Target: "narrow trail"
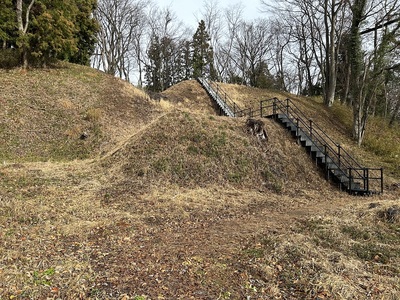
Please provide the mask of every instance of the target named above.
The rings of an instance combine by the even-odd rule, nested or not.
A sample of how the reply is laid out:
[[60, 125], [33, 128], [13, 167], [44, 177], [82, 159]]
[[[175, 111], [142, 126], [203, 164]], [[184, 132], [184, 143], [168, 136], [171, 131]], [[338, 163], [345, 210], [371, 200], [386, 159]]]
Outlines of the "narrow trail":
[[112, 156], [122, 149], [136, 136], [144, 132], [149, 128], [159, 121], [161, 118], [165, 117], [168, 113], [168, 112], [157, 116], [157, 117], [152, 120], [141, 127], [137, 130], [123, 137], [120, 142], [118, 142], [116, 146], [100, 157], [100, 159], [104, 159]]

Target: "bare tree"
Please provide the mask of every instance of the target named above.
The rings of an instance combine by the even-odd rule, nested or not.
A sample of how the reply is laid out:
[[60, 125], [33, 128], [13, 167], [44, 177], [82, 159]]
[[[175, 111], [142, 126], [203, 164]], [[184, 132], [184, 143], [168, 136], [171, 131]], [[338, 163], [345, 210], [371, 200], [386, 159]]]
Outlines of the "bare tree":
[[240, 25], [243, 21], [242, 17], [243, 11], [243, 7], [241, 3], [238, 3], [229, 7], [225, 9], [225, 20], [226, 24], [225, 31], [225, 39], [220, 43], [220, 47], [216, 54], [216, 63], [220, 78], [229, 82], [236, 82], [233, 80], [237, 73], [237, 67], [233, 59], [234, 46], [236, 33], [238, 30]]
[[206, 30], [210, 37], [210, 43], [213, 50], [213, 59], [216, 69], [217, 73], [217, 77], [222, 78], [222, 71], [223, 67], [219, 65], [219, 60], [222, 42], [223, 30], [223, 26], [222, 11], [219, 5], [218, 0], [203, 0], [203, 9], [200, 13], [200, 20], [197, 20], [199, 23], [202, 19], [206, 25]]
[[265, 69], [268, 60], [267, 55], [269, 52], [269, 41], [271, 37], [269, 25], [268, 21], [264, 19], [259, 19], [252, 22], [242, 22], [235, 33], [234, 55], [233, 59], [238, 69], [240, 70], [241, 76], [246, 84], [253, 86], [257, 86], [257, 81], [260, 68]]
[[[379, 92], [385, 85], [387, 71], [392, 69], [397, 66], [391, 66], [390, 55], [400, 44], [396, 37], [400, 31], [400, 20], [399, 16], [400, 4], [399, 0], [393, 0], [384, 2], [372, 0], [355, 0], [351, 3], [352, 21], [350, 33], [350, 41], [348, 51], [350, 59], [351, 70], [350, 79], [351, 86], [350, 91], [350, 95], [352, 99], [353, 115], [353, 135], [360, 146], [365, 135], [368, 116], [375, 108], [377, 104]], [[371, 39], [366, 36], [373, 33], [372, 43], [366, 43]], [[397, 20], [394, 22], [387, 23], [389, 20]], [[387, 26], [380, 26], [385, 23]]]
[[98, 40], [96, 52], [93, 63], [94, 66], [110, 74], [129, 80], [134, 58], [137, 57], [137, 50], [135, 56], [135, 50], [137, 46], [138, 33], [141, 33], [138, 29], [143, 23], [143, 19], [145, 15], [144, 11], [147, 4], [144, 0], [100, 0], [97, 8], [95, 12], [95, 16], [100, 23], [101, 27], [98, 36]]
[[[277, 1], [272, 7], [268, 2], [263, 0], [262, 3], [265, 9], [273, 9], [279, 12], [279, 17], [292, 27], [291, 35], [298, 43], [297, 54], [300, 61], [299, 67], [305, 68], [308, 89], [312, 88], [311, 77], [311, 60], [313, 60], [321, 75], [324, 103], [328, 106], [332, 106], [335, 98], [337, 79], [337, 71], [338, 49], [344, 28], [346, 12], [345, 7], [346, 1], [330, 0], [297, 0]], [[302, 79], [302, 73], [299, 69], [299, 78]], [[295, 50], [291, 53], [296, 55]]]

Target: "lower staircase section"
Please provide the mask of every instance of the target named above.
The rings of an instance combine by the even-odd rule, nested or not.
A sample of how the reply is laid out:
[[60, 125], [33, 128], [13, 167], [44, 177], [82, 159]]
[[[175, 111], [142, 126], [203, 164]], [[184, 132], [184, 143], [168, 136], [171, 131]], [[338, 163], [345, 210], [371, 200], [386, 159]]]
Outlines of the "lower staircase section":
[[203, 86], [210, 96], [217, 104], [224, 115], [232, 117], [240, 117], [245, 116], [252, 117], [271, 118], [282, 124], [309, 154], [311, 159], [319, 166], [324, 173], [327, 180], [330, 180], [338, 184], [339, 188], [355, 195], [369, 195], [383, 193], [383, 168], [369, 168], [363, 167], [339, 144], [334, 141], [329, 135], [310, 119], [289, 99], [282, 101], [276, 98], [260, 101], [260, 106], [258, 110], [246, 109], [240, 109], [222, 90], [216, 83], [212, 83], [200, 77], [198, 81]]

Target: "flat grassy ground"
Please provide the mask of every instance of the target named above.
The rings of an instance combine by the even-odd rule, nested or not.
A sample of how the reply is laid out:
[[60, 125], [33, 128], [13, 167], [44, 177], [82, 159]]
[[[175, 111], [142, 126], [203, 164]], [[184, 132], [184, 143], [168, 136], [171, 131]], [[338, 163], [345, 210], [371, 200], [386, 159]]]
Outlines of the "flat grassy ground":
[[[388, 146], [389, 142], [400, 138], [398, 132], [388, 128], [379, 137], [385, 146], [373, 145], [373, 129], [365, 148], [355, 147], [348, 133], [348, 111], [340, 105], [329, 111], [316, 101], [292, 97], [300, 107], [363, 163], [372, 166], [385, 166], [385, 193], [379, 196], [355, 197], [347, 195], [325, 180], [304, 151], [280, 125], [265, 119], [269, 140], [263, 143], [247, 133], [244, 118], [232, 119], [217, 116], [207, 95], [195, 81], [182, 82], [153, 99], [128, 84], [88, 68], [68, 64], [45, 70], [31, 70], [24, 74], [18, 70], [0, 71], [0, 141], [0, 299], [353, 299], [400, 299], [400, 215], [392, 214], [400, 200], [398, 148]], [[284, 97], [288, 95], [225, 84], [224, 89], [245, 107], [256, 106], [258, 99], [274, 96]], [[386, 126], [374, 119], [370, 128]], [[83, 131], [89, 134], [86, 139], [79, 139]]]

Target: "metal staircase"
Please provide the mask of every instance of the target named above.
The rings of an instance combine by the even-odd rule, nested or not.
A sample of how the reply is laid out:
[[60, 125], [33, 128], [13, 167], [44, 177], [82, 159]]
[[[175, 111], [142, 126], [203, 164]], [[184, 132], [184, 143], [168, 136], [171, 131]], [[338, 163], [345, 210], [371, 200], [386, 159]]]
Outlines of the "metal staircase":
[[220, 115], [225, 115], [230, 117], [234, 117], [236, 116], [236, 112], [240, 110], [240, 109], [233, 100], [231, 100], [228, 96], [219, 86], [219, 85], [214, 82], [213, 82], [201, 77], [198, 77], [197, 80], [204, 88], [207, 92], [210, 97], [215, 101], [218, 106], [220, 110]]
[[331, 180], [338, 184], [339, 188], [355, 195], [367, 195], [383, 193], [383, 168], [370, 168], [362, 167], [341, 145], [337, 143], [323, 130], [314, 122], [310, 119], [289, 99], [282, 101], [276, 98], [260, 101], [260, 106], [258, 110], [248, 109], [240, 109], [215, 82], [213, 83], [203, 78], [199, 78], [198, 80], [218, 106], [222, 115], [233, 117], [241, 117], [245, 116], [252, 117], [271, 118], [281, 123], [304, 148], [313, 160], [323, 171], [327, 180]]

